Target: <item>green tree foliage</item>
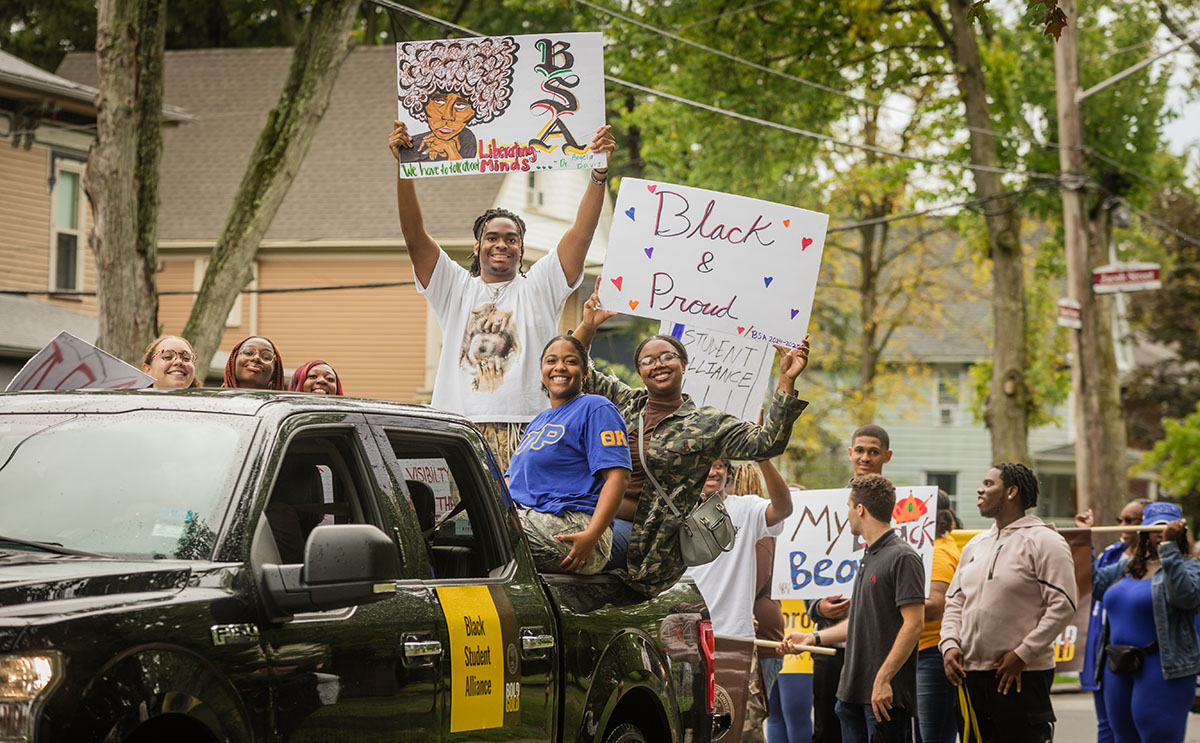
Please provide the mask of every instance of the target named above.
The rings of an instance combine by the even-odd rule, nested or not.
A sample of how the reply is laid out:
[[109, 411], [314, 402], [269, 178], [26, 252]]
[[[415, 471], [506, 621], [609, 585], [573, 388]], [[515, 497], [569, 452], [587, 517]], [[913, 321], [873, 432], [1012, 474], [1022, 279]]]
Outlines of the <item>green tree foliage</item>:
[[[1141, 292], [1131, 296], [1131, 323], [1138, 342], [1143, 349], [1140, 362], [1131, 375], [1123, 393], [1128, 412], [1128, 429], [1131, 445], [1146, 449], [1165, 434], [1163, 419], [1180, 418], [1188, 414], [1200, 401], [1200, 246], [1181, 237], [1169, 236], [1159, 244], [1161, 252], [1153, 257], [1162, 263], [1163, 285], [1162, 290]], [[1157, 196], [1152, 207], [1154, 216], [1188, 235], [1200, 235], [1200, 212], [1195, 195], [1182, 192]]]
[[1167, 491], [1179, 497], [1200, 491], [1200, 447], [1200, 404], [1194, 411], [1182, 420], [1168, 419], [1164, 421], [1165, 435], [1148, 454], [1144, 463], [1145, 467], [1158, 467], [1159, 481]]

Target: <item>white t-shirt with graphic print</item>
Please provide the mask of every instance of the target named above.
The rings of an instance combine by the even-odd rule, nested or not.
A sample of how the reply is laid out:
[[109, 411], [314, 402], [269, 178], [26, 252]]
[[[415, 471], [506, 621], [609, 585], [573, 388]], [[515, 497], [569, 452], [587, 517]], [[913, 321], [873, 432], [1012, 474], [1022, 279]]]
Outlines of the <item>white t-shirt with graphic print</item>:
[[527, 423], [548, 406], [548, 399], [541, 390], [540, 354], [545, 343], [557, 334], [559, 319], [567, 297], [582, 283], [582, 273], [573, 285], [568, 285], [555, 249], [536, 262], [523, 278], [518, 274], [512, 281], [488, 284], [473, 276], [442, 250], [427, 287], [416, 280], [417, 291], [427, 299], [443, 332], [443, 344], [431, 402], [433, 406], [466, 416], [475, 423]]

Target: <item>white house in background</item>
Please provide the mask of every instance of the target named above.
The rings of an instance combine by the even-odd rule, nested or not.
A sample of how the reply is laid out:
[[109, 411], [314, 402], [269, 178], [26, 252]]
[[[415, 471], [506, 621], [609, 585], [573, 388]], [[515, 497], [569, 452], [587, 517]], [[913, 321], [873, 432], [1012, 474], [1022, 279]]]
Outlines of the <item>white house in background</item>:
[[[885, 472], [895, 484], [935, 484], [953, 496], [959, 516], [968, 527], [980, 527], [988, 523], [978, 516], [975, 493], [992, 462], [990, 432], [971, 410], [972, 394], [971, 366], [990, 357], [991, 316], [990, 291], [975, 291], [948, 307], [946, 327], [934, 329], [904, 328], [897, 332], [888, 356], [910, 358], [927, 365], [931, 377], [906, 405], [884, 409], [876, 421], [890, 434], [894, 455]], [[1037, 515], [1067, 526], [1076, 512], [1074, 462], [1075, 421], [1073, 397], [1054, 410], [1059, 422], [1030, 430], [1028, 438], [1029, 451], [1041, 485]], [[1149, 474], [1132, 476], [1126, 488], [1129, 497], [1153, 497], [1157, 488]], [[1132, 466], [1141, 456], [1131, 449], [1129, 459]]]

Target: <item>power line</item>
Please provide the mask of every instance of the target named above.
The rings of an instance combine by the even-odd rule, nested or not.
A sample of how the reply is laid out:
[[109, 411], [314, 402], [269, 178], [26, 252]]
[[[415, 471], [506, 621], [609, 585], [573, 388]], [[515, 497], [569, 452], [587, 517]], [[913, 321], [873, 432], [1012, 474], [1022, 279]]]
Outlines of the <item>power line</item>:
[[[578, 3], [654, 33], [743, 65], [773, 75], [855, 102], [884, 110], [915, 117], [921, 115], [914, 111], [873, 100], [777, 70], [691, 40], [639, 20], [605, 8], [587, 0], [573, 0]], [[1060, 144], [1053, 142], [1042, 142], [1031, 137], [1003, 133], [983, 127], [976, 127], [963, 122], [944, 122], [953, 124], [967, 130], [1000, 138], [1021, 141], [1043, 148], [1060, 148]]]
[[876, 146], [840, 140], [827, 135], [767, 120], [714, 106], [644, 86], [606, 74], [605, 79], [616, 84], [642, 92], [713, 113], [818, 140], [831, 144], [924, 163], [998, 174], [1009, 174], [1057, 181], [1058, 175], [1029, 171], [1020, 171], [1003, 167], [980, 165], [910, 154]]
[[[910, 219], [953, 208], [969, 208], [1002, 199], [1022, 196], [1040, 188], [1054, 187], [1056, 184], [1047, 183], [970, 200], [939, 205], [916, 211], [876, 218], [850, 223], [836, 225], [827, 229], [827, 234], [857, 229], [864, 227]], [[985, 216], [994, 216], [986, 213]]]
[[1171, 234], [1180, 239], [1196, 247], [1200, 247], [1200, 239], [1184, 233], [1171, 225], [1161, 220], [1134, 206], [1124, 199], [1120, 197], [1119, 201], [1137, 215], [1143, 220], [1160, 229]]

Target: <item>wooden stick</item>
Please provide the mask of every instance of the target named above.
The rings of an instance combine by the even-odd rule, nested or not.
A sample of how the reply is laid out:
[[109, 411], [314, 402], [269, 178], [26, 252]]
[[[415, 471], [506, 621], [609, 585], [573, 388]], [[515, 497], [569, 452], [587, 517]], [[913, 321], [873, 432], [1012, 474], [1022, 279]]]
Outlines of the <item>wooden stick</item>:
[[[799, 652], [808, 652], [819, 655], [835, 655], [837, 650], [834, 648], [819, 646], [794, 646], [803, 649]], [[755, 639], [754, 644], [759, 647], [778, 649], [781, 643], [771, 641]]]
[[[1159, 532], [1165, 530], [1167, 524], [1158, 524], [1145, 526], [1139, 525], [1116, 525], [1108, 526], [1090, 527], [1090, 532], [1099, 534], [1129, 532]], [[1089, 528], [1087, 527], [1075, 527], [1078, 528]]]

